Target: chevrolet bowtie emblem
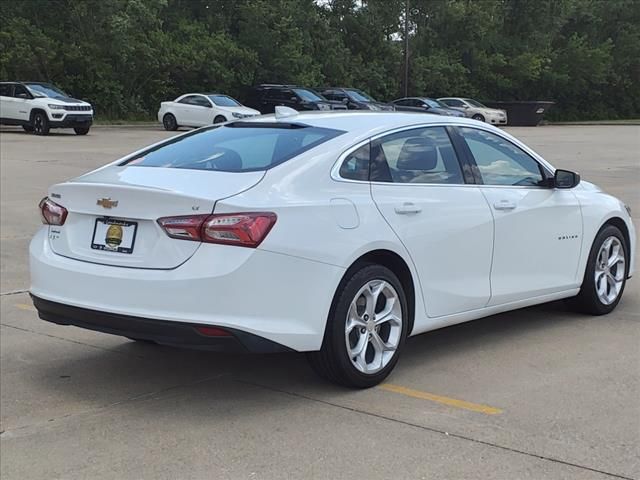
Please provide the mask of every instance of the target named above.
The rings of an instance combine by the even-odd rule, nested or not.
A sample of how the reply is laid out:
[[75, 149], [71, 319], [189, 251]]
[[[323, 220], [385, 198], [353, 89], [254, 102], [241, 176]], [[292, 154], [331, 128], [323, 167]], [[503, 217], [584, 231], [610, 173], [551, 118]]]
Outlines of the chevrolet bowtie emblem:
[[114, 201], [109, 198], [102, 198], [97, 200], [97, 205], [99, 205], [105, 208], [110, 209], [114, 207], [117, 207], [118, 203], [118, 201]]

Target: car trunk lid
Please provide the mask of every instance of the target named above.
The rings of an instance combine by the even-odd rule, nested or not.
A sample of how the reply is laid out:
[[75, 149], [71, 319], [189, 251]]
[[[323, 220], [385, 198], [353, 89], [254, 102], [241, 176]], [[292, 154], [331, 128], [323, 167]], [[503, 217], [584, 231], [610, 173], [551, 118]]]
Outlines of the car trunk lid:
[[109, 166], [73, 180], [51, 187], [49, 195], [52, 200], [67, 209], [69, 213], [63, 226], [49, 226], [50, 246], [55, 253], [82, 261], [123, 267], [165, 269], [175, 268], [190, 258], [198, 248], [201, 243], [169, 238], [156, 221], [159, 217], [212, 213], [217, 200], [232, 196], [248, 189], [260, 182], [264, 175], [263, 171], [238, 173], [155, 167], [129, 166]]

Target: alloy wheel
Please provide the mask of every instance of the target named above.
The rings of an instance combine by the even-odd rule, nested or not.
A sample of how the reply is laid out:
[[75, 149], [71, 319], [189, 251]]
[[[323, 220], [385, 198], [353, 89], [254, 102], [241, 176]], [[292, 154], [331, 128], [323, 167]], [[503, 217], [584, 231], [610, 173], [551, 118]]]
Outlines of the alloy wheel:
[[373, 374], [378, 372], [386, 366], [394, 356], [400, 342], [402, 333], [402, 308], [398, 294], [391, 284], [382, 280], [372, 280], [365, 284], [358, 292], [350, 304], [345, 325], [345, 339], [348, 355], [353, 365], [361, 372], [367, 374]]
[[602, 244], [596, 257], [596, 264], [594, 274], [596, 291], [599, 301], [605, 305], [609, 305], [616, 301], [623, 287], [626, 268], [625, 252], [621, 242], [616, 236], [608, 236]]

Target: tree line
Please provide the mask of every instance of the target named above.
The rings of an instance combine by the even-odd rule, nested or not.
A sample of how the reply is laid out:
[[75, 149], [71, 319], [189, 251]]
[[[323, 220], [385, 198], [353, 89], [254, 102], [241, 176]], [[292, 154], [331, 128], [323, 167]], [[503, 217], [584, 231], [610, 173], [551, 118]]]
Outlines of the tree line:
[[218, 91], [242, 98], [245, 87], [262, 82], [293, 83], [312, 87], [343, 86], [357, 87], [384, 101], [400, 97], [404, 91], [405, 19], [409, 48], [409, 74], [407, 88], [410, 95], [441, 96], [468, 96], [483, 100], [554, 100], [557, 104], [551, 118], [567, 120], [633, 118], [640, 117], [640, 0], [408, 0], [381, 0], [18, 0], [0, 2], [0, 80], [46, 80], [94, 104], [98, 115], [104, 118], [149, 118], [156, 113], [160, 102], [190, 91]]

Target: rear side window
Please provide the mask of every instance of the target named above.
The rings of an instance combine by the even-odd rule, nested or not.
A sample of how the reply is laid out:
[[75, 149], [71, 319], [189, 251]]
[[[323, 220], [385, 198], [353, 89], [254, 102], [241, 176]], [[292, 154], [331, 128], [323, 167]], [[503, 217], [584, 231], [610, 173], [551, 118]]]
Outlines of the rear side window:
[[14, 94], [12, 94], [13, 85], [9, 84], [0, 84], [0, 96], [10, 97]]
[[370, 150], [370, 145], [369, 143], [357, 149], [351, 153], [344, 159], [339, 172], [340, 176], [345, 179], [354, 180], [367, 181], [369, 178]]
[[337, 130], [293, 124], [276, 124], [239, 122], [239, 123], [197, 130], [192, 133], [178, 137], [146, 151], [124, 162], [119, 165], [141, 166], [234, 172], [242, 172], [266, 170], [284, 162], [345, 132]]
[[457, 156], [450, 139], [444, 127], [429, 127], [414, 129], [388, 135], [372, 142], [371, 169], [371, 181], [402, 183], [438, 184], [463, 184], [464, 180]]

